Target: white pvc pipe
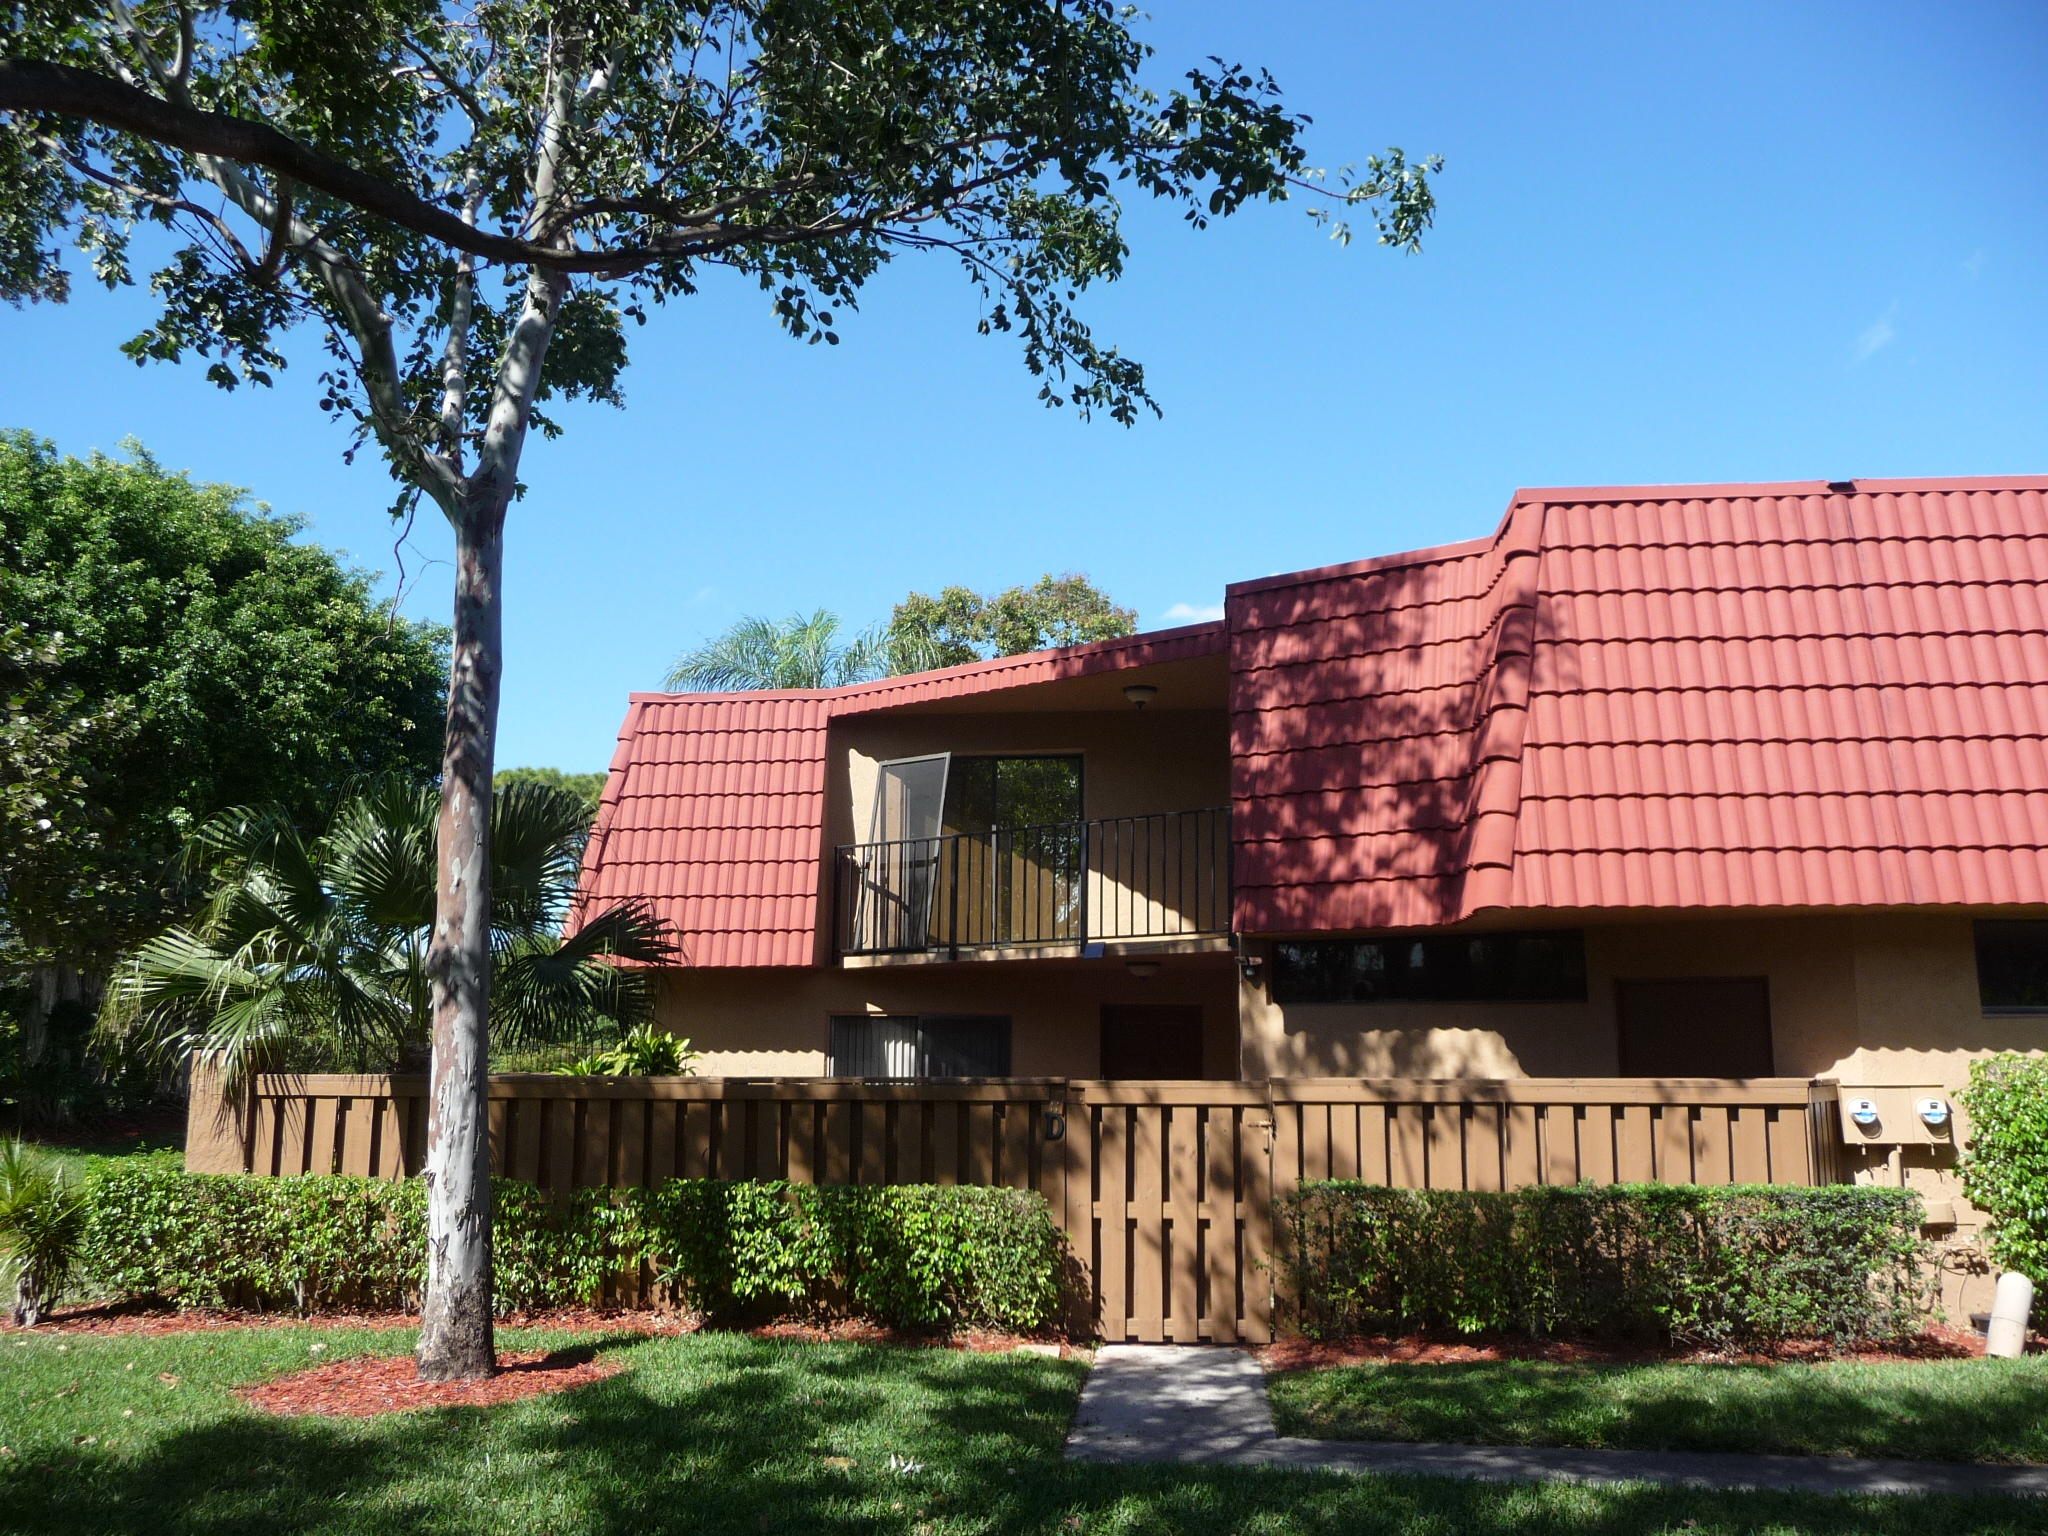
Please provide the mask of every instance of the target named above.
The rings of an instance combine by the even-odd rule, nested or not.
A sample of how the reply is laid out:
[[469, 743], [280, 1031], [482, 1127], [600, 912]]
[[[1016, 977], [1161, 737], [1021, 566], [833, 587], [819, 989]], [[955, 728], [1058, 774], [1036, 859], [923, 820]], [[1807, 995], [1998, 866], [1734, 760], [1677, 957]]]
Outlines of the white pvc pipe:
[[2027, 1337], [2027, 1324], [2034, 1293], [2033, 1283], [2027, 1276], [2007, 1270], [1997, 1281], [1986, 1341], [1986, 1356], [2017, 1359], [2024, 1351]]

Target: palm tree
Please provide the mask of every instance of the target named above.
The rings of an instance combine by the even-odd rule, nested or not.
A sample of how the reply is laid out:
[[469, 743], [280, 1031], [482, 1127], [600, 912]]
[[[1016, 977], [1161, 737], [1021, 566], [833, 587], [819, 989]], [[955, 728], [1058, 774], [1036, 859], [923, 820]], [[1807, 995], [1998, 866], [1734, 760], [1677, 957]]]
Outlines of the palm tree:
[[935, 666], [935, 646], [924, 636], [882, 627], [840, 641], [841, 619], [827, 608], [808, 615], [798, 614], [779, 620], [758, 616], [744, 617], [720, 635], [678, 657], [664, 681], [667, 689], [692, 691], [792, 690], [837, 687]]
[[[188, 854], [210, 883], [198, 917], [142, 944], [119, 965], [102, 1012], [102, 1032], [116, 1047], [162, 1061], [196, 1050], [218, 1053], [231, 1080], [259, 1066], [385, 1070], [415, 1068], [426, 1060], [431, 1035], [426, 959], [434, 909], [436, 793], [431, 788], [390, 780], [374, 783], [342, 804], [323, 835], [309, 841], [277, 812], [238, 808], [199, 827]], [[595, 914], [567, 939], [561, 937], [590, 823], [581, 798], [567, 788], [520, 782], [495, 793], [491, 811], [492, 950], [491, 1027], [496, 1042], [515, 1047], [614, 1037], [652, 1013], [647, 973], [612, 961], [660, 962], [676, 953], [663, 924], [646, 908], [630, 903]]]

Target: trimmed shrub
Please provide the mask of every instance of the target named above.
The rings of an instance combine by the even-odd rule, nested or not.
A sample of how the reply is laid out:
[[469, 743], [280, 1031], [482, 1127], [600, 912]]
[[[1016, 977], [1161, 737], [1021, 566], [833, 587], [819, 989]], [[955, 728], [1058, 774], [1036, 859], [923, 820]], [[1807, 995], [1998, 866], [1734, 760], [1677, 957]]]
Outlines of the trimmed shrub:
[[1535, 1186], [1503, 1193], [1399, 1189], [1348, 1182], [1307, 1183], [1281, 1200], [1280, 1268], [1296, 1326], [1313, 1337], [1408, 1329], [1667, 1339], [1714, 1348], [1760, 1349], [1809, 1338], [1839, 1345], [1894, 1340], [1916, 1332], [1926, 1314], [1920, 1199], [1906, 1190], [1862, 1186]]
[[2025, 1274], [2038, 1285], [2048, 1286], [2048, 1057], [2005, 1054], [1973, 1063], [1968, 1087], [1958, 1096], [1969, 1118], [1970, 1136], [1960, 1167], [1965, 1197], [1988, 1216], [1987, 1238], [1990, 1255], [2000, 1266]]
[[970, 1186], [819, 1186], [772, 1181], [675, 1180], [656, 1189], [605, 1192], [626, 1214], [622, 1252], [646, 1263], [679, 1300], [711, 1314], [833, 1309], [835, 1303], [883, 1323], [911, 1328], [981, 1326], [1027, 1331], [1048, 1325], [1058, 1309], [1062, 1238], [1040, 1196], [1030, 1191]]
[[[611, 1279], [644, 1267], [680, 1301], [710, 1314], [848, 1310], [900, 1327], [1037, 1329], [1057, 1312], [1062, 1237], [1036, 1193], [999, 1188], [903, 1186], [819, 1187], [768, 1181], [675, 1180], [653, 1189], [584, 1189], [564, 1203], [523, 1182], [495, 1180], [496, 1305], [502, 1313], [595, 1301]], [[159, 1298], [185, 1306], [382, 1310], [414, 1307], [424, 1278], [424, 1185], [353, 1177], [264, 1177], [188, 1174], [173, 1164], [138, 1161], [106, 1170], [89, 1183], [82, 1263], [104, 1290], [122, 1298]]]

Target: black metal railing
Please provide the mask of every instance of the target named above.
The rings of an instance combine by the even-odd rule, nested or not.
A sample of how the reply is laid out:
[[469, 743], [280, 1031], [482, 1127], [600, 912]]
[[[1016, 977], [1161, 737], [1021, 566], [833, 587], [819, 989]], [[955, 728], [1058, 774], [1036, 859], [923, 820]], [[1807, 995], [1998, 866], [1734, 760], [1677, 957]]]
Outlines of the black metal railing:
[[1229, 809], [1207, 808], [842, 846], [836, 852], [835, 895], [838, 953], [851, 955], [963, 950], [998, 946], [1177, 937], [1230, 931]]

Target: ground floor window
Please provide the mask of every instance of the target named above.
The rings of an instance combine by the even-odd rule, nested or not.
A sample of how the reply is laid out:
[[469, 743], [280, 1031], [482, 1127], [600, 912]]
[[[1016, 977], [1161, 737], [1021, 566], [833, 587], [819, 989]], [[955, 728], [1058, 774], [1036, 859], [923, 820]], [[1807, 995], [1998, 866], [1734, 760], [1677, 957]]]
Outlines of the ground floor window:
[[1011, 1055], [1011, 1019], [1006, 1016], [903, 1014], [832, 1016], [829, 1027], [826, 1070], [829, 1076], [880, 1079], [943, 1079], [1009, 1076]]
[[1986, 1011], [2048, 1012], [2048, 921], [2026, 920], [1986, 920], [1975, 923], [1975, 946], [1981, 1005]]
[[1551, 1001], [1584, 999], [1586, 988], [1582, 935], [1574, 931], [1418, 935], [1361, 940], [1320, 940], [1277, 943], [1274, 952], [1273, 997], [1279, 1004], [1360, 1003], [1388, 1001]]

